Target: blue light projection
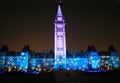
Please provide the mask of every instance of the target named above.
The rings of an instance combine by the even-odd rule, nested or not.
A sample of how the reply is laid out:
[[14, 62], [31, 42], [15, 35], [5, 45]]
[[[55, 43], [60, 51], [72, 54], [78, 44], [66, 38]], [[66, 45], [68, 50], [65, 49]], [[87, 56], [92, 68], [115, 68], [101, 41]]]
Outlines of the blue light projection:
[[0, 52], [0, 70], [3, 70], [4, 69], [5, 59], [6, 52]]
[[84, 70], [88, 69], [88, 58], [67, 58], [66, 62], [67, 61], [66, 63], [67, 69], [68, 70]]
[[23, 71], [27, 71], [28, 67], [28, 62], [29, 52], [21, 52], [20, 58], [20, 62], [18, 63], [20, 63], [20, 67], [22, 67]]
[[[1, 66], [1, 70], [5, 68], [6, 67], [11, 67], [11, 69], [14, 65], [18, 70], [22, 71], [26, 71], [25, 72], [29, 70], [34, 71], [53, 71], [54, 68], [56, 67], [58, 67], [54, 70], [61, 68], [65, 67], [64, 66], [63, 61], [62, 63], [58, 61], [57, 62], [55, 67], [54, 67], [55, 63], [55, 59], [54, 58], [52, 53], [52, 55], [46, 54], [45, 53], [46, 57], [42, 56], [42, 55], [38, 57], [36, 56], [34, 57], [29, 57], [29, 56], [29, 52], [22, 52], [18, 54], [13, 55], [9, 55], [7, 52], [7, 54], [2, 52], [0, 52], [0, 60], [2, 63], [0, 66]], [[66, 69], [64, 70], [71, 70], [69, 71], [75, 70], [79, 70], [86, 71], [92, 68], [93, 69], [97, 69], [102, 71], [103, 70], [108, 70], [115, 69], [120, 67], [120, 63], [119, 58], [117, 54], [118, 53], [112, 53], [109, 55], [100, 56], [98, 53], [99, 52], [89, 52], [87, 53], [67, 53], [67, 58], [64, 60], [66, 64]], [[29, 58], [29, 59], [28, 61], [28, 56]]]
[[18, 68], [19, 68], [21, 63], [20, 62], [20, 58], [19, 60], [20, 56], [15, 56], [11, 55], [13, 56], [6, 56], [6, 67], [10, 67], [15, 66]]
[[113, 68], [119, 68], [120, 67], [119, 63], [119, 59], [118, 54], [117, 52], [113, 52], [112, 54], [111, 52], [111, 59]]
[[88, 56], [89, 58], [89, 65], [92, 69], [96, 69], [100, 68], [101, 61], [101, 57], [98, 55], [98, 52], [90, 52]]
[[104, 63], [106, 67], [112, 68], [112, 64], [113, 66], [111, 56], [106, 56], [106, 58], [104, 62], [103, 60], [103, 65]]
[[55, 63], [54, 69], [56, 70], [63, 69], [61, 70], [66, 70], [66, 59], [62, 59], [62, 60], [57, 59], [56, 58]]
[[29, 52], [21, 52], [21, 54], [17, 55], [10, 55], [6, 56], [6, 67], [9, 68], [7, 67], [12, 68], [14, 66], [19, 70], [23, 71], [27, 71], [28, 67], [28, 60]]
[[49, 68], [53, 67], [54, 63], [54, 58], [31, 58], [30, 63], [29, 67], [30, 65], [30, 70], [34, 71], [35, 70], [39, 67], [39, 68], [43, 69], [42, 68], [50, 69]]

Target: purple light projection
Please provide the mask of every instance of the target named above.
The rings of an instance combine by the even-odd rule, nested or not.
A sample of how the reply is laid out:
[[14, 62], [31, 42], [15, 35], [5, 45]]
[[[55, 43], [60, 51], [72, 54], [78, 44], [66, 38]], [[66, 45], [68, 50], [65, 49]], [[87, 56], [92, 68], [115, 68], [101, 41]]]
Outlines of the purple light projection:
[[55, 23], [55, 27], [54, 31], [55, 29], [54, 38], [54, 44], [55, 48], [54, 46], [55, 56], [55, 66], [54, 66], [56, 70], [60, 68], [58, 67], [63, 67], [61, 68], [66, 69], [66, 43], [65, 28], [65, 24], [61, 9], [60, 4], [58, 7], [57, 15], [55, 21], [54, 25]]

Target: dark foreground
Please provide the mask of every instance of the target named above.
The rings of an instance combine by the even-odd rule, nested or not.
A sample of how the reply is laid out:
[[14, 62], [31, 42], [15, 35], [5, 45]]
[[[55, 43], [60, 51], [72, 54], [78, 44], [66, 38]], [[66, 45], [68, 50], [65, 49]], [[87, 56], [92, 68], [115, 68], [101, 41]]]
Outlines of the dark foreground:
[[115, 72], [101, 73], [92, 73], [76, 72], [77, 71], [69, 72], [59, 71], [57, 72], [42, 72], [39, 74], [27, 74], [17, 73], [1, 74], [0, 77], [0, 83], [3, 83], [1, 82], [6, 83], [29, 83], [27, 82], [32, 83], [46, 83], [44, 82], [51, 83], [103, 83], [108, 82], [106, 83], [111, 82], [116, 82], [120, 83], [120, 73], [119, 71]]

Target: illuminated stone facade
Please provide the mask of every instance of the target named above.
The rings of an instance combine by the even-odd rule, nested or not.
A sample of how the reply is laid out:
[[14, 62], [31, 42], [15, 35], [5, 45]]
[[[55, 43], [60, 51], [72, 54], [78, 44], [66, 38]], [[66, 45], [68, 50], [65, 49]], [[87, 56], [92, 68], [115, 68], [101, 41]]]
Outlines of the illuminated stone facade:
[[58, 7], [57, 15], [55, 21], [54, 25], [55, 23], [54, 33], [54, 45], [55, 59], [55, 67], [54, 65], [55, 69], [59, 69], [59, 67], [63, 67], [61, 68], [66, 69], [66, 41], [65, 26], [64, 17], [63, 17], [60, 5]]

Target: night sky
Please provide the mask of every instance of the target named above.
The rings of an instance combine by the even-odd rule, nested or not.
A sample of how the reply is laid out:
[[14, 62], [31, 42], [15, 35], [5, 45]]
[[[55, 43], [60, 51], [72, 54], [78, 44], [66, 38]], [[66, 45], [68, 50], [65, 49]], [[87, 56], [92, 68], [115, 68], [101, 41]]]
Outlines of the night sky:
[[[88, 47], [88, 45], [94, 45], [97, 50], [99, 51], [103, 50], [107, 51], [109, 45], [113, 45], [120, 55], [120, 44], [119, 46], [120, 40], [120, 0], [62, 0], [61, 8], [65, 19], [66, 25], [66, 35], [67, 49], [70, 50], [74, 50], [79, 51], [81, 50], [86, 51]], [[41, 52], [39, 51], [54, 49], [54, 22], [57, 11], [58, 0], [3, 0], [1, 1], [0, 2], [0, 46], [4, 45], [8, 46], [10, 50], [19, 51], [26, 45], [29, 44], [31, 49], [37, 52]]]

